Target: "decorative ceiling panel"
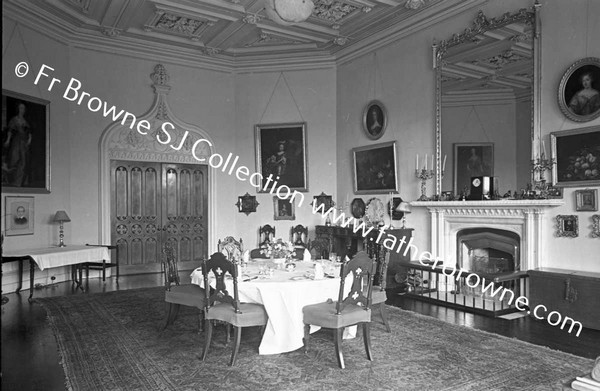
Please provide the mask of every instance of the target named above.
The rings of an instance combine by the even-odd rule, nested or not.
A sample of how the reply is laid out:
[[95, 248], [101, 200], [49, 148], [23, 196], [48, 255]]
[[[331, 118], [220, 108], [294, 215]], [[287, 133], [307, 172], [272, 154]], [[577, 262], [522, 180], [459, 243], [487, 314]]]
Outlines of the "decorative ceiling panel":
[[312, 16], [333, 23], [337, 24], [341, 23], [343, 19], [352, 14], [360, 10], [358, 7], [345, 3], [341, 1], [329, 0], [317, 0], [313, 11]]
[[156, 10], [153, 16], [144, 26], [144, 30], [149, 31], [160, 31], [169, 34], [188, 37], [193, 40], [199, 40], [203, 32], [209, 27], [213, 26], [216, 20], [201, 19], [197, 18], [192, 18], [162, 10]]

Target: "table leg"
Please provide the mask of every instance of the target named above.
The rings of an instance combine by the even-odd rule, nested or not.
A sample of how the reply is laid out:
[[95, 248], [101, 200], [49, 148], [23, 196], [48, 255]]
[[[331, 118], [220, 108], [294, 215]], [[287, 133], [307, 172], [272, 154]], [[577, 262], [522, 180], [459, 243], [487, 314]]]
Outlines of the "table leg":
[[34, 281], [35, 277], [35, 264], [34, 260], [30, 258], [29, 265], [30, 263], [30, 294], [28, 299], [29, 303], [33, 301]]
[[21, 289], [22, 287], [22, 276], [24, 267], [23, 264], [23, 260], [21, 259], [18, 261], [19, 265], [19, 281], [16, 291], [17, 294]]

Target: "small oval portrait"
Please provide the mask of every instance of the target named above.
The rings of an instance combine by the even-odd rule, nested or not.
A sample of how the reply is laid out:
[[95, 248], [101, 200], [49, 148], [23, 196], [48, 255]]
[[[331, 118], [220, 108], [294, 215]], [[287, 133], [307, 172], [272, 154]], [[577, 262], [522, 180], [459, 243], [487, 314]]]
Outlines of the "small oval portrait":
[[368, 138], [375, 140], [381, 138], [385, 131], [387, 123], [387, 113], [383, 104], [377, 100], [373, 100], [367, 104], [363, 112], [363, 120], [362, 122], [364, 131]]
[[566, 71], [561, 80], [558, 94], [559, 106], [567, 118], [577, 122], [586, 122], [594, 119], [600, 116], [600, 59], [589, 57], [576, 62]]

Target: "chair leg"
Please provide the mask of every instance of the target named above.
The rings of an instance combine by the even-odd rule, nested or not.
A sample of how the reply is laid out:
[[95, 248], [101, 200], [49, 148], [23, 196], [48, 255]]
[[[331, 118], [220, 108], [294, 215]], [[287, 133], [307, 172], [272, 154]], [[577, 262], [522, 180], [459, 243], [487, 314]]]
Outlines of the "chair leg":
[[204, 331], [204, 311], [201, 310], [198, 315], [198, 332], [200, 333]]
[[163, 331], [164, 330], [166, 329], [168, 325], [172, 324], [175, 318], [179, 305], [167, 302], [166, 305], [166, 316], [165, 323], [163, 327]]
[[382, 303], [379, 304], [380, 314], [382, 318], [384, 324], [388, 333], [391, 333], [391, 329], [390, 327], [388, 318], [387, 313], [386, 304], [382, 302]]
[[231, 325], [227, 323], [225, 323], [226, 331], [226, 341], [225, 346], [227, 347], [229, 344], [231, 340]]
[[204, 348], [202, 356], [202, 361], [206, 360], [207, 355], [210, 345], [212, 337], [213, 327], [212, 321], [210, 320], [205, 319], [205, 339]]
[[236, 360], [240, 345], [241, 340], [242, 328], [242, 327], [237, 326], [239, 327], [234, 327], [234, 344], [231, 358], [229, 366], [233, 366], [234, 365]]
[[370, 336], [370, 322], [364, 322], [366, 323], [362, 323], [363, 331], [363, 338], [366, 352], [368, 360], [372, 361], [371, 345]]
[[303, 341], [305, 354], [306, 353], [308, 352], [308, 348], [310, 332], [310, 326], [309, 324], [305, 324], [304, 327], [304, 336]]
[[336, 355], [339, 367], [343, 369], [345, 368], [343, 356], [341, 347], [343, 335], [344, 328], [342, 327], [343, 328], [338, 328], [334, 330], [334, 339]]

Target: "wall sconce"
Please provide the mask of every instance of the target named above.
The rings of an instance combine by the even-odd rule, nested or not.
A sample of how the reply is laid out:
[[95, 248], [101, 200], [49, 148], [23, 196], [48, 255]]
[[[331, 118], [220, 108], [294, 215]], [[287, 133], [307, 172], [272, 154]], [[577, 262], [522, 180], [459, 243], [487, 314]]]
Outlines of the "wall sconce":
[[57, 211], [54, 217], [54, 222], [58, 222], [60, 223], [59, 234], [60, 241], [59, 243], [59, 247], [66, 247], [66, 245], [64, 242], [64, 236], [63, 223], [65, 222], [69, 222], [71, 221], [66, 212], [61, 210], [62, 211]]

